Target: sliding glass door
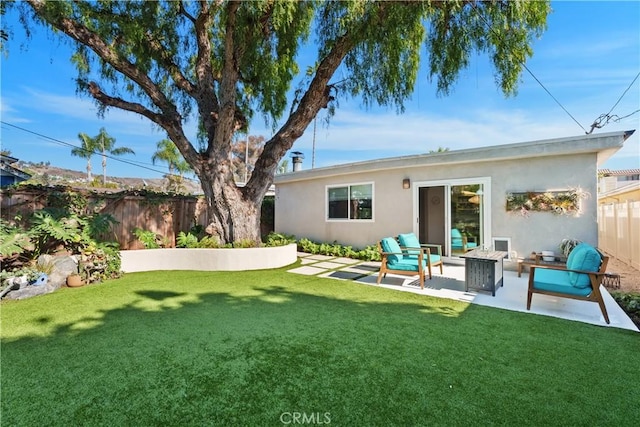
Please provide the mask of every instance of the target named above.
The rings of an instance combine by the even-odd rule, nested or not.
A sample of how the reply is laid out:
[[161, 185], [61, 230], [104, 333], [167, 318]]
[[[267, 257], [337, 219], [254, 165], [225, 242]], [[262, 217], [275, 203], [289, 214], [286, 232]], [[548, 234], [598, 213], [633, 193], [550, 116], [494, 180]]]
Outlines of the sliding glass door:
[[464, 185], [454, 185], [450, 186], [450, 219], [451, 255], [456, 256], [482, 246], [484, 241], [483, 218], [482, 210], [483, 206], [483, 197], [484, 193], [482, 184], [468, 184]]
[[417, 231], [421, 242], [442, 245], [445, 256], [456, 257], [476, 248], [481, 248], [486, 242], [490, 242], [490, 219], [489, 210], [490, 178], [478, 178], [446, 181], [416, 182], [415, 211], [417, 218]]

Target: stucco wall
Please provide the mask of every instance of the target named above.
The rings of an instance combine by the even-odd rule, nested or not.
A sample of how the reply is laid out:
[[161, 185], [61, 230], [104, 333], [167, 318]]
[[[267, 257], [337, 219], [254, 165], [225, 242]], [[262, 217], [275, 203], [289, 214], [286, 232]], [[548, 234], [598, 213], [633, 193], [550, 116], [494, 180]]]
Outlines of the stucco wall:
[[[415, 183], [433, 181], [468, 178], [491, 177], [490, 201], [492, 229], [487, 237], [511, 237], [512, 250], [517, 251], [519, 256], [528, 254], [533, 250], [552, 250], [557, 252], [560, 241], [564, 238], [575, 238], [597, 245], [596, 176], [597, 170], [595, 153], [497, 161], [478, 161], [461, 164], [435, 164], [356, 173], [343, 172], [339, 174], [302, 181], [284, 182], [276, 184], [276, 204], [275, 231], [323, 242], [334, 242], [361, 247], [372, 244], [384, 237], [410, 231], [419, 232], [414, 212]], [[544, 212], [533, 212], [527, 218], [506, 211], [506, 195], [510, 192], [564, 190], [578, 187], [590, 196], [582, 201], [582, 210], [580, 216], [563, 216]], [[370, 222], [347, 221], [343, 222], [329, 222], [325, 220], [326, 185], [364, 183], [374, 182], [374, 220]], [[411, 178], [412, 187], [409, 191], [402, 188], [403, 178]]]

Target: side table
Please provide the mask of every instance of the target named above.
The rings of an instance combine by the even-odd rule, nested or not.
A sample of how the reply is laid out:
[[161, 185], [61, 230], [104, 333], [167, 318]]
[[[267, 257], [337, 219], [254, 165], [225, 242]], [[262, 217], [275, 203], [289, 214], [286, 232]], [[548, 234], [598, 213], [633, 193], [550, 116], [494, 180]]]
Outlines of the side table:
[[488, 251], [476, 249], [461, 255], [465, 260], [465, 285], [466, 291], [473, 289], [483, 291], [490, 291], [494, 297], [496, 289], [503, 285], [503, 260], [509, 253], [501, 251]]
[[536, 258], [519, 258], [517, 261], [517, 273], [518, 277], [521, 277], [522, 272], [525, 266], [538, 265], [542, 265], [563, 266], [567, 263], [561, 259], [557, 258], [553, 261], [544, 261], [541, 254], [536, 254]]

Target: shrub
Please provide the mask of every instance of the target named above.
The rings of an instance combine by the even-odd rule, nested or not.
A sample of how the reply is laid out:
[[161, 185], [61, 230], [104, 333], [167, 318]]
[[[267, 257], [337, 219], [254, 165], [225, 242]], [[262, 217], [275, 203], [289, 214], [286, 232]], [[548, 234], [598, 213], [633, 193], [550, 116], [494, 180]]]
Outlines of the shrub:
[[270, 247], [277, 246], [285, 246], [292, 243], [294, 243], [297, 241], [293, 235], [288, 235], [280, 233], [272, 232], [266, 237], [265, 245]]
[[162, 242], [163, 238], [156, 233], [148, 230], [143, 230], [139, 228], [135, 228], [133, 232], [134, 234], [143, 245], [147, 249], [156, 249], [162, 247]]
[[312, 254], [317, 254], [340, 257], [345, 257], [367, 261], [380, 261], [380, 255], [375, 245], [371, 245], [359, 250], [349, 246], [343, 246], [335, 242], [331, 244], [327, 243], [316, 243], [306, 238], [302, 238], [297, 241], [299, 251]]
[[628, 293], [617, 291], [612, 291], [611, 295], [625, 312], [626, 312], [634, 323], [640, 328], [640, 293]]

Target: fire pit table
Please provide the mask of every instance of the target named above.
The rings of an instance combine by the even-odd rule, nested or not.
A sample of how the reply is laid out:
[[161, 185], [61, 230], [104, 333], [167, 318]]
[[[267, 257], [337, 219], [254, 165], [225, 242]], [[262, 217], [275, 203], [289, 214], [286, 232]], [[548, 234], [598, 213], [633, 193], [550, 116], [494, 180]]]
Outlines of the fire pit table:
[[465, 286], [466, 290], [490, 291], [494, 297], [497, 288], [503, 285], [503, 260], [508, 254], [507, 252], [475, 249], [460, 256], [465, 259]]

